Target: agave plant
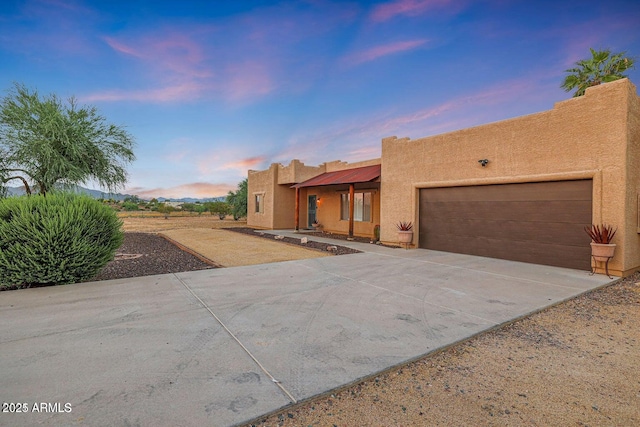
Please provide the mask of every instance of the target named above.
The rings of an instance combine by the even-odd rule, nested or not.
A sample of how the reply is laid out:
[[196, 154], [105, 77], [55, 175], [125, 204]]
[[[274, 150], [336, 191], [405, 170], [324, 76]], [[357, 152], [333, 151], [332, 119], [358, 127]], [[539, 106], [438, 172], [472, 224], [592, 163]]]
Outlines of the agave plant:
[[409, 222], [401, 221], [395, 225], [399, 231], [408, 231], [412, 230], [413, 226], [412, 222]]
[[585, 226], [585, 231], [591, 238], [594, 243], [605, 244], [610, 244], [617, 231], [617, 227], [615, 230], [611, 225], [602, 224], [601, 226], [592, 224], [591, 226]]

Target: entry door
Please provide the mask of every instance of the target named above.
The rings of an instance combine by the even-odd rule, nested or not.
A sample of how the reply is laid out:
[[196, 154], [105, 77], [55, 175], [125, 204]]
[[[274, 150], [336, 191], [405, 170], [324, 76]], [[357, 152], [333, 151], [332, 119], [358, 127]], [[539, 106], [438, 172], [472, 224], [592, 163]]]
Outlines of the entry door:
[[308, 227], [312, 227], [310, 226], [316, 221], [317, 199], [316, 195], [312, 195], [308, 196]]

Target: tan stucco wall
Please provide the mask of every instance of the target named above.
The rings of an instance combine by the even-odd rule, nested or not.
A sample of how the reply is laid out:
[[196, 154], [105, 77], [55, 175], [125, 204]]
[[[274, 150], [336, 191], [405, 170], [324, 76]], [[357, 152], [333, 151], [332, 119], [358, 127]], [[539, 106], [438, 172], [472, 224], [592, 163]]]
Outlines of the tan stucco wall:
[[626, 206], [625, 210], [627, 217], [623, 236], [624, 240], [625, 268], [629, 269], [624, 274], [629, 274], [636, 266], [640, 265], [640, 99], [636, 94], [634, 85], [628, 85], [628, 98], [629, 106], [627, 134], [628, 139], [626, 177]]
[[333, 172], [348, 169], [352, 169], [356, 168], [376, 165], [381, 164], [381, 158], [372, 159], [358, 162], [351, 163], [345, 162], [339, 160], [323, 163], [320, 167], [324, 167], [326, 172]]
[[288, 166], [277, 164], [277, 184], [290, 186], [293, 184], [303, 182], [320, 174], [326, 172], [324, 165], [316, 166], [308, 166], [299, 160], [297, 159], [293, 159]]
[[[350, 163], [338, 160], [324, 163], [318, 166], [308, 166], [296, 159], [292, 160], [287, 166], [276, 163], [272, 164], [268, 169], [261, 171], [248, 170], [248, 196], [247, 225], [252, 227], [268, 229], [289, 229], [295, 227], [295, 189], [290, 188], [292, 184], [303, 182], [323, 173], [380, 164], [380, 158], [360, 162]], [[379, 220], [379, 196], [373, 200], [377, 208], [374, 223], [354, 223], [354, 234], [366, 236], [372, 235], [374, 226]], [[300, 199], [300, 228], [307, 228], [307, 190], [302, 188]], [[264, 208], [262, 213], [255, 212], [255, 194], [262, 194], [264, 199]], [[342, 227], [339, 220], [339, 196], [337, 196], [338, 203], [336, 224], [331, 226], [331, 231], [342, 232]], [[328, 190], [319, 187], [308, 194], [315, 194], [319, 191], [331, 194], [336, 189]], [[328, 207], [323, 210], [325, 217], [329, 220]], [[375, 188], [380, 184], [372, 184]], [[348, 231], [348, 223], [344, 231]]]
[[[587, 178], [593, 178], [593, 222], [614, 224], [621, 227], [614, 241], [620, 246], [609, 268], [616, 274], [626, 274], [640, 265], [639, 243], [635, 225], [637, 216], [637, 194], [640, 189], [638, 127], [638, 99], [635, 86], [626, 79], [590, 88], [584, 96], [557, 103], [552, 110], [430, 137], [415, 139], [390, 137], [382, 140], [381, 227], [381, 241], [396, 242], [395, 224], [399, 221], [412, 221], [418, 226], [418, 196], [420, 188], [502, 183], [546, 181]], [[418, 239], [419, 229], [414, 229], [414, 245], [419, 245]], [[490, 159], [485, 168], [478, 163], [478, 159]], [[628, 218], [634, 218], [632, 227]]]
[[[248, 170], [248, 182], [247, 191], [248, 195], [247, 206], [247, 225], [252, 227], [270, 229], [274, 228], [273, 219], [274, 195], [274, 188], [277, 177], [277, 164], [272, 164], [269, 169], [262, 171], [258, 171]], [[264, 194], [264, 208], [262, 213], [256, 213], [255, 194]]]

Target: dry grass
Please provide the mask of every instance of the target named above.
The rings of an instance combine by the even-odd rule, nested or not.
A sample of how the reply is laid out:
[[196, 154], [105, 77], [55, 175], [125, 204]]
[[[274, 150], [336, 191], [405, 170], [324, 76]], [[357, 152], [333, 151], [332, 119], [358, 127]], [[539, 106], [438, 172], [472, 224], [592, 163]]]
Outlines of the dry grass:
[[215, 228], [246, 227], [246, 219], [235, 221], [229, 216], [226, 220], [221, 220], [216, 216], [205, 214], [199, 215], [195, 214], [187, 215], [187, 213], [172, 213], [167, 220], [163, 215], [156, 212], [149, 212], [138, 211], [134, 212], [123, 212], [118, 214], [123, 221], [123, 231], [138, 232], [159, 233], [167, 230], [205, 228]]
[[243, 234], [222, 230], [223, 228], [238, 227], [246, 227], [246, 220], [235, 221], [231, 218], [223, 220], [211, 215], [193, 215], [171, 216], [167, 219], [153, 212], [147, 212], [145, 216], [139, 215], [135, 216], [125, 213], [121, 215], [124, 231], [133, 232], [159, 233], [167, 237], [194, 252], [206, 258], [216, 265], [227, 267], [250, 265], [329, 256], [330, 254], [293, 245], [289, 245]]
[[199, 228], [187, 229], [164, 230], [162, 234], [211, 260], [218, 265], [226, 267], [261, 264], [285, 261], [329, 256], [329, 253], [304, 248], [300, 246], [282, 243], [225, 230], [208, 228]]

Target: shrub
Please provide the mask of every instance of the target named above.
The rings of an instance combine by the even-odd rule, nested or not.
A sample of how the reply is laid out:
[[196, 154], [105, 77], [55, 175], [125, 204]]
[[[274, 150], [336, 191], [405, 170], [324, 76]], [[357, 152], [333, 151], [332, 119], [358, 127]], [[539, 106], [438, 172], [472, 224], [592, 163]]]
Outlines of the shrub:
[[91, 279], [113, 258], [116, 250], [122, 244], [123, 236], [121, 229], [122, 223], [112, 209], [87, 196], [60, 193], [56, 194], [15, 197], [0, 200], [0, 287], [66, 284]]
[[125, 201], [122, 205], [125, 211], [135, 211], [139, 210], [139, 208], [138, 204], [133, 202]]

